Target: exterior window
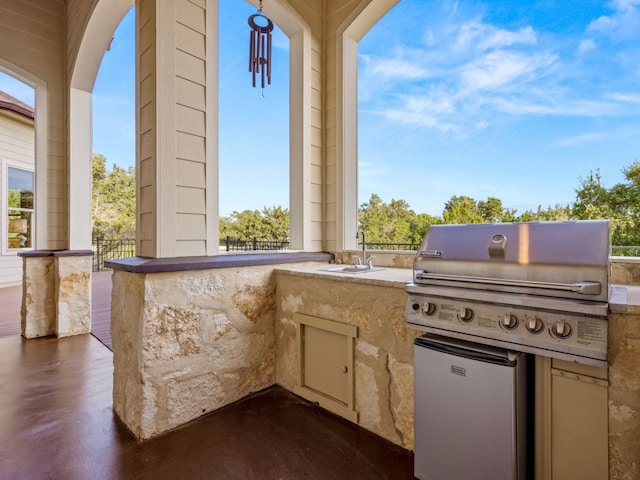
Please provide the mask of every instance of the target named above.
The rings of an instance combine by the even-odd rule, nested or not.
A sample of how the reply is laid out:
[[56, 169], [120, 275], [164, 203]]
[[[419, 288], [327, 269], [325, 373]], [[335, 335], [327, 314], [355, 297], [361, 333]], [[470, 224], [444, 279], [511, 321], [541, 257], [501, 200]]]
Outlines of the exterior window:
[[33, 172], [16, 168], [8, 167], [7, 198], [7, 203], [8, 227], [7, 232], [8, 238], [7, 244], [9, 249], [32, 248], [34, 208], [34, 176]]

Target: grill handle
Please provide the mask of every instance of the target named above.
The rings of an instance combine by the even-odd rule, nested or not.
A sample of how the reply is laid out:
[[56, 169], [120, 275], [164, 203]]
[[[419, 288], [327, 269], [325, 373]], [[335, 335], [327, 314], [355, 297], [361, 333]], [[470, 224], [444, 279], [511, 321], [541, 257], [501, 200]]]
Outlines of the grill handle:
[[416, 272], [416, 279], [423, 280], [433, 280], [470, 283], [489, 285], [522, 287], [527, 288], [552, 289], [552, 290], [569, 291], [586, 295], [598, 295], [601, 291], [601, 284], [598, 282], [587, 282], [561, 283], [534, 281], [505, 279], [503, 278], [478, 277], [462, 275], [444, 274], [437, 274], [425, 272], [420, 273]]

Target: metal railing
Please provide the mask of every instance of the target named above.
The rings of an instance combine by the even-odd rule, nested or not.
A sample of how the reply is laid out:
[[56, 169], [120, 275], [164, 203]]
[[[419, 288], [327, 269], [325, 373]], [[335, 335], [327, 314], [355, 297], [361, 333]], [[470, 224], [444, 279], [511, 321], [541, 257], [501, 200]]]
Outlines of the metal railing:
[[136, 241], [132, 239], [108, 240], [97, 238], [93, 238], [93, 249], [94, 253], [93, 262], [93, 271], [97, 271], [112, 270], [104, 266], [105, 261], [131, 257], [136, 256]]
[[255, 237], [250, 240], [244, 240], [233, 238], [228, 236], [220, 240], [220, 251], [261, 251], [284, 250], [289, 250], [289, 241], [283, 240], [284, 241], [274, 240], [259, 240]]
[[610, 254], [613, 256], [619, 256], [636, 257], [640, 256], [640, 246], [610, 246]]
[[[109, 240], [94, 238], [93, 243], [94, 256], [93, 261], [93, 271], [112, 270], [104, 266], [105, 261], [131, 257], [136, 256], [136, 242], [132, 239]], [[220, 240], [220, 251], [266, 251], [289, 250], [289, 241], [269, 240], [259, 240], [255, 237], [250, 240], [240, 240], [228, 236]], [[396, 251], [416, 251], [421, 244], [407, 243], [366, 242], [367, 249], [373, 250]], [[640, 256], [640, 246], [610, 246], [610, 252], [611, 256], [619, 256], [636, 257]]]
[[[366, 248], [373, 250], [403, 251], [415, 251], [419, 248], [420, 244], [408, 243], [395, 243], [373, 242], [366, 242]], [[362, 246], [362, 242], [358, 243], [360, 249]]]

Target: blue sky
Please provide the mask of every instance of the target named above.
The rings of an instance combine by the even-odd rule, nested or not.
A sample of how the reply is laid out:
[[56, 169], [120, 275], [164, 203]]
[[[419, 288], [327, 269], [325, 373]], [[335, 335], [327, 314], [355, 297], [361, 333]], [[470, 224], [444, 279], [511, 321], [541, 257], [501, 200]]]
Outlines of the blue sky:
[[445, 202], [453, 195], [467, 195], [481, 201], [490, 196], [500, 198], [505, 206], [520, 211], [573, 202], [580, 180], [599, 168], [606, 187], [624, 181], [621, 170], [640, 157], [640, 0], [594, 1], [445, 1], [403, 0], [360, 42], [359, 85], [359, 201], [366, 201], [373, 192], [387, 200], [403, 198], [417, 211], [440, 215]]
[[[402, 0], [359, 44], [359, 204], [376, 192], [387, 203], [393, 198], [406, 200], [414, 210], [440, 216], [445, 202], [453, 195], [467, 195], [481, 201], [492, 195], [501, 199], [505, 207], [523, 210], [573, 202], [580, 178], [599, 168], [606, 188], [625, 180], [621, 171], [640, 155], [640, 0], [590, 1], [448, 1]], [[288, 45], [280, 30], [274, 33], [274, 66], [272, 86], [253, 89], [248, 69], [248, 18], [256, 9], [243, 1], [222, 1], [221, 6], [220, 190], [221, 214], [276, 205], [288, 206]], [[134, 110], [133, 11], [122, 22], [103, 61], [94, 90], [94, 151], [106, 155], [108, 162], [126, 166], [134, 164]], [[28, 88], [9, 84], [0, 74], [0, 87], [30, 104]]]

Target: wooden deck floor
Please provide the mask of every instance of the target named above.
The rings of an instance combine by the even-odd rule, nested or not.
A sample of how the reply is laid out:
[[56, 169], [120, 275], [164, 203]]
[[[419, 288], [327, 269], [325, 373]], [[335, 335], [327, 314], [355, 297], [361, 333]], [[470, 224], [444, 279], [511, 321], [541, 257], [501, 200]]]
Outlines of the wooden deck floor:
[[[111, 350], [110, 319], [111, 291], [111, 272], [94, 272], [92, 276], [92, 334]], [[15, 335], [21, 335], [20, 313], [22, 294], [22, 286], [0, 288], [0, 337]]]
[[93, 276], [93, 335], [80, 335], [61, 339], [45, 338], [26, 341], [20, 338], [20, 318], [21, 288], [0, 289], [0, 331], [5, 334], [0, 343], [0, 480], [32, 479], [159, 480], [187, 479], [244, 480], [302, 479], [315, 480], [413, 480], [413, 454], [276, 386], [255, 394], [194, 421], [176, 430], [142, 443], [135, 440], [112, 411], [113, 355], [93, 337], [102, 336], [101, 342], [108, 344], [111, 277], [108, 272]]
[[25, 341], [16, 335], [0, 338], [0, 480], [49, 479], [80, 480], [303, 480], [413, 480], [413, 454], [278, 387], [272, 387], [200, 418], [178, 429], [144, 442], [136, 442], [112, 411], [113, 360], [111, 352], [89, 334], [59, 339], [45, 338]]

